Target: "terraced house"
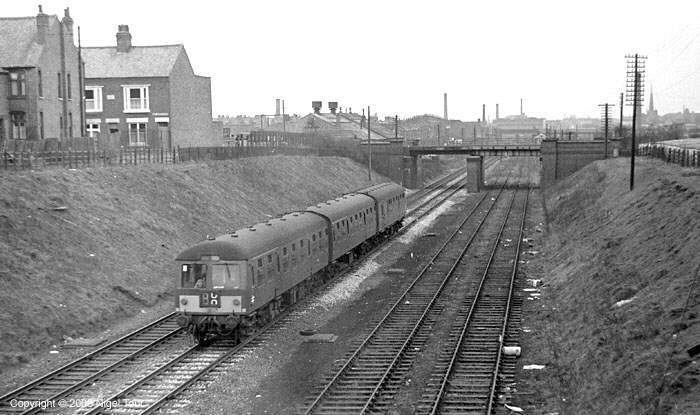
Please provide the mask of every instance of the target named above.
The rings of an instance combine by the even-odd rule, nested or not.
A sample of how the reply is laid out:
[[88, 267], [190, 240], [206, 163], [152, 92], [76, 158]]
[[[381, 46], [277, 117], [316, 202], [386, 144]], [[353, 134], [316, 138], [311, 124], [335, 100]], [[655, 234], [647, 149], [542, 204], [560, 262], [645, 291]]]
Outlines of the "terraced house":
[[128, 25], [120, 25], [116, 37], [116, 46], [82, 48], [82, 56], [85, 63], [85, 95], [86, 129], [89, 136], [99, 136], [125, 147], [145, 147], [170, 149], [176, 146], [200, 146], [221, 144], [221, 138], [215, 139], [211, 114], [211, 78], [195, 75], [183, 45], [133, 46]]
[[81, 112], [80, 77], [78, 50], [74, 43], [73, 27], [74, 23], [67, 7], [61, 20], [55, 15], [44, 14], [40, 6], [37, 16], [0, 18], [0, 142], [4, 149], [8, 140], [24, 140], [61, 139], [80, 135]]

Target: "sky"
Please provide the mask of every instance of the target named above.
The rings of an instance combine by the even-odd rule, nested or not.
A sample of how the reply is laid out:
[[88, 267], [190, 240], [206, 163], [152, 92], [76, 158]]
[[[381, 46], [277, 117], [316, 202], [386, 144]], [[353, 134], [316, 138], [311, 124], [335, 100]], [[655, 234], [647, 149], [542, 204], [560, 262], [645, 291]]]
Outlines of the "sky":
[[312, 100], [331, 101], [357, 112], [370, 105], [373, 114], [405, 117], [422, 114], [443, 115], [443, 92], [448, 94], [448, 118], [469, 121], [481, 117], [482, 103], [487, 105], [487, 119], [495, 116], [495, 103], [499, 103], [501, 116], [519, 114], [521, 97], [526, 115], [557, 119], [568, 115], [599, 117], [599, 104], [609, 102], [619, 106], [619, 95], [625, 88], [626, 66], [625, 54], [647, 55], [645, 109], [651, 88], [659, 113], [679, 112], [685, 107], [700, 112], [700, 1], [597, 1], [496, 0], [479, 2], [435, 0], [314, 1], [310, 0], [185, 1], [175, 0], [56, 0], [22, 1], [0, 0], [2, 16], [34, 16], [42, 3], [45, 13], [62, 15], [66, 6], [80, 29], [83, 46], [116, 45], [115, 35], [119, 24], [129, 24], [133, 45], [184, 44], [196, 74], [211, 77], [213, 115], [274, 114], [276, 97], [284, 100], [287, 113], [305, 114], [311, 111]]

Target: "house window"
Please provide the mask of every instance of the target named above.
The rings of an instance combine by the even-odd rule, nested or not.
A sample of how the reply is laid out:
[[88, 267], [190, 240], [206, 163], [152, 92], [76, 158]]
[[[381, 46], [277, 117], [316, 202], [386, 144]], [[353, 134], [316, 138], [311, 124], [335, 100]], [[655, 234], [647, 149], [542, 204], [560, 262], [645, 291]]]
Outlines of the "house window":
[[43, 112], [41, 112], [39, 113], [40, 125], [40, 138], [43, 139], [45, 138], [44, 123], [44, 116]]
[[129, 123], [129, 146], [146, 146], [146, 123], [140, 122], [134, 123]]
[[68, 137], [73, 137], [73, 121], [72, 112], [69, 112], [69, 116], [68, 125], [69, 134]]
[[98, 123], [87, 123], [86, 126], [86, 130], [88, 134], [89, 137], [95, 137], [99, 135], [100, 131], [100, 124]]
[[124, 106], [124, 112], [149, 112], [149, 85], [134, 85], [132, 86], [123, 86]]
[[11, 118], [12, 134], [11, 139], [26, 139], [26, 117], [24, 112], [11, 112]]
[[61, 74], [59, 71], [57, 74], [57, 78], [58, 84], [57, 82], [58, 88], [58, 98], [61, 99], [62, 99], [63, 95], [62, 85], [61, 78]]
[[100, 112], [103, 110], [102, 105], [102, 87], [97, 87], [89, 86], [85, 88], [85, 106], [86, 112]]
[[43, 97], [43, 87], [42, 74], [41, 70], [38, 70], [38, 91], [39, 97]]
[[66, 90], [67, 94], [66, 94], [68, 99], [72, 99], [71, 77], [71, 75], [69, 74], [67, 74], [67, 83]]
[[10, 88], [11, 96], [24, 96], [26, 93], [26, 80], [24, 71], [19, 71], [15, 72], [10, 72]]

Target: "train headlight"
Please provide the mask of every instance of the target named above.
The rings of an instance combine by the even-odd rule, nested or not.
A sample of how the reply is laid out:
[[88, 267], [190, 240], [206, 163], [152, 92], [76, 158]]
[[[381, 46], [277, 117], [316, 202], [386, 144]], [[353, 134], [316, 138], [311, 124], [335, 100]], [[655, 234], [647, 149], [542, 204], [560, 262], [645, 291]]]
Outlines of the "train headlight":
[[239, 306], [241, 305], [241, 301], [237, 298], [236, 297], [233, 301], [233, 305], [235, 306]]
[[186, 298], [182, 298], [180, 301], [180, 304], [183, 305], [183, 306], [188, 304], [188, 300]]
[[253, 296], [255, 295], [251, 296], [251, 303], [254, 303], [255, 301], [255, 296]]

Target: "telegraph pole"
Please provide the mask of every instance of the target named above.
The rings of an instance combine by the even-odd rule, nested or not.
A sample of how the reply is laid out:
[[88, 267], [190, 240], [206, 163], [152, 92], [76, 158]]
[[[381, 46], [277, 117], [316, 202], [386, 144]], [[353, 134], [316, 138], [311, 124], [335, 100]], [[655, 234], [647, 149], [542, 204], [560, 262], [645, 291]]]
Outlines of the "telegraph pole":
[[[633, 108], [632, 126], [631, 149], [630, 176], [630, 190], [633, 190], [634, 184], [634, 175], [636, 144], [636, 133], [637, 115], [638, 107], [641, 106], [643, 99], [643, 77], [645, 69], [645, 63], [646, 57], [636, 54], [632, 55], [626, 55], [627, 60], [627, 95], [628, 105], [631, 104]], [[632, 96], [630, 98], [630, 91]]]
[[367, 115], [368, 113], [367, 122], [367, 126], [368, 148], [368, 176], [370, 183], [372, 179], [372, 163], [371, 142], [370, 120], [371, 120], [370, 106], [369, 105], [367, 111], [368, 109]]
[[619, 130], [619, 134], [620, 138], [622, 138], [624, 134], [623, 133], [623, 118], [624, 98], [624, 92], [620, 93], [620, 111]]
[[604, 138], [605, 142], [604, 149], [604, 159], [607, 159], [608, 155], [608, 147], [609, 125], [610, 117], [609, 108], [614, 106], [614, 104], [604, 103], [606, 104], [599, 104], [599, 107], [602, 107], [602, 115], [601, 113], [602, 122], [604, 125]]
[[285, 107], [285, 103], [283, 99], [282, 101], [282, 108], [283, 126], [283, 140], [287, 141], [286, 140], [286, 124]]
[[[78, 65], [80, 101], [80, 120], [81, 126], [80, 130], [81, 134], [81, 138], [86, 136], [85, 109], [85, 94], [83, 66], [82, 57], [81, 34], [80, 25], [77, 29], [78, 35]], [[89, 148], [94, 148], [94, 139], [93, 142]]]

